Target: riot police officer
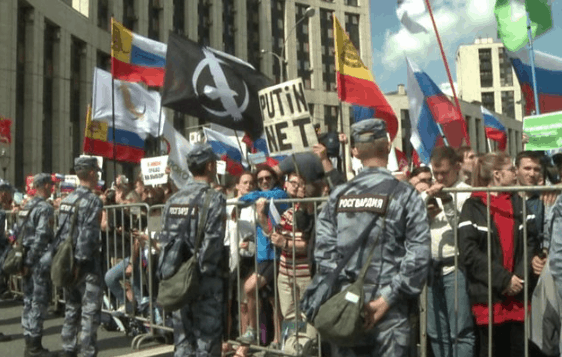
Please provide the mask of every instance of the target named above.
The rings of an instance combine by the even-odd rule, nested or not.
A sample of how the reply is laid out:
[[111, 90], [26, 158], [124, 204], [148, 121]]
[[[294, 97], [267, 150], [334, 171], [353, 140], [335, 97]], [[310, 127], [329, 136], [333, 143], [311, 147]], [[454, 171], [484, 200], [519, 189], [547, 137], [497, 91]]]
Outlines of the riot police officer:
[[[70, 288], [65, 288], [66, 300], [64, 321], [61, 335], [63, 346], [63, 351], [60, 355], [66, 357], [76, 356], [78, 352], [83, 356], [97, 356], [97, 330], [100, 324], [101, 312], [102, 290], [100, 224], [103, 205], [101, 199], [92, 191], [97, 187], [99, 166], [96, 159], [92, 157], [81, 157], [74, 160], [74, 167], [80, 183], [76, 190], [64, 199], [60, 204], [59, 227], [60, 233], [56, 243], [56, 248], [64, 241], [70, 233], [73, 213], [77, 209], [76, 226], [74, 230], [74, 260], [75, 264], [74, 283]], [[80, 352], [78, 350], [77, 337], [80, 332]]]
[[[361, 160], [364, 168], [354, 179], [337, 187], [332, 193], [327, 204], [318, 217], [316, 235], [315, 260], [318, 265], [317, 275], [308, 289], [313, 289], [336, 269], [340, 260], [348, 253], [352, 254], [342, 273], [342, 290], [356, 279], [373, 246], [375, 251], [365, 278], [364, 332], [354, 340], [356, 344], [352, 347], [332, 345], [333, 355], [349, 357], [362, 356], [406, 356], [408, 352], [410, 331], [409, 316], [409, 300], [419, 295], [426, 280], [430, 257], [430, 234], [425, 205], [412, 186], [402, 182], [398, 182], [386, 168], [390, 146], [385, 121], [378, 119], [367, 119], [351, 126], [352, 154]], [[374, 218], [373, 212], [380, 216], [361, 247], [353, 252], [357, 239]], [[316, 308], [322, 302], [314, 301], [302, 303], [303, 309]]]
[[[223, 321], [224, 292], [223, 287], [224, 269], [228, 269], [228, 262], [223, 260], [226, 217], [226, 200], [222, 193], [215, 192], [209, 187], [216, 175], [216, 157], [210, 144], [195, 144], [187, 154], [187, 161], [189, 170], [193, 176], [185, 187], [170, 197], [164, 209], [162, 219], [162, 231], [160, 237], [163, 246], [172, 239], [185, 239], [191, 255], [194, 253], [197, 229], [207, 196], [212, 194], [208, 205], [201, 246], [199, 250], [199, 267], [200, 275], [199, 296], [194, 302], [173, 313], [175, 356], [220, 356]], [[162, 260], [161, 272], [170, 269], [167, 265], [170, 261]]]
[[18, 214], [19, 225], [18, 234], [22, 234], [22, 243], [26, 253], [24, 261], [23, 284], [24, 303], [22, 317], [22, 323], [26, 345], [24, 357], [47, 356], [51, 354], [42, 347], [43, 322], [46, 315], [50, 299], [50, 262], [42, 258], [53, 242], [54, 208], [45, 200], [50, 196], [53, 183], [50, 174], [41, 173], [34, 176], [33, 181], [33, 187], [37, 190], [35, 195]]

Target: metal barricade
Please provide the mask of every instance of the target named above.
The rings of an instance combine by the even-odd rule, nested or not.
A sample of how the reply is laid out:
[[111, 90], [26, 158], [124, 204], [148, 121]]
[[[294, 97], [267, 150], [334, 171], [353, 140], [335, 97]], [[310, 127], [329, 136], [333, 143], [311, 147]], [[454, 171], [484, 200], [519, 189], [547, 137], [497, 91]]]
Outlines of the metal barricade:
[[[458, 197], [458, 193], [479, 192], [486, 192], [486, 221], [487, 240], [486, 244], [487, 266], [482, 268], [487, 270], [488, 288], [487, 294], [488, 318], [488, 356], [492, 357], [493, 337], [493, 298], [491, 286], [492, 286], [492, 227], [490, 205], [492, 192], [511, 192], [515, 194], [533, 192], [549, 192], [562, 190], [562, 188], [554, 186], [547, 187], [543, 186], [526, 187], [518, 186], [511, 187], [481, 187], [459, 188], [444, 188], [443, 192], [452, 194], [454, 206], [457, 207]], [[458, 226], [463, 222], [459, 222], [459, 212], [455, 208], [453, 221], [456, 225], [453, 230], [455, 255], [454, 256], [455, 277], [454, 288], [455, 292], [454, 301], [454, 305], [455, 321], [458, 321], [459, 305], [459, 288], [458, 281], [459, 257]], [[523, 290], [524, 320], [524, 356], [529, 357], [529, 338], [530, 322], [529, 305], [530, 301], [528, 287], [524, 284]], [[522, 212], [523, 222], [522, 226], [514, 229], [523, 229], [523, 257], [533, 256], [535, 252], [528, 252], [528, 239], [527, 224], [530, 216], [527, 211], [526, 199], [523, 198]], [[420, 327], [420, 337], [421, 341], [420, 356], [424, 357], [428, 355], [427, 347], [429, 344], [427, 341], [427, 325], [423, 322]], [[427, 289], [424, 289], [421, 299], [420, 310], [422, 315], [427, 313]], [[523, 264], [524, 268], [524, 282], [528, 284], [530, 275], [528, 264]], [[458, 339], [453, 341], [454, 355], [458, 354], [459, 343]], [[475, 336], [478, 331], [475, 324], [474, 329]], [[455, 332], [458, 332], [458, 326], [455, 326]], [[421, 319], [427, 321], [427, 317]]]

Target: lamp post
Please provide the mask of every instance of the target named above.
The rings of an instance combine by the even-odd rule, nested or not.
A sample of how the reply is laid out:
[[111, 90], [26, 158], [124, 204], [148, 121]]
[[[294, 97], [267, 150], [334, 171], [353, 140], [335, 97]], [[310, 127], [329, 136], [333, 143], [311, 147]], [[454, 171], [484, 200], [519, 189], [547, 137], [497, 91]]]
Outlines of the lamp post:
[[297, 26], [306, 19], [313, 17], [315, 14], [315, 9], [309, 6], [305, 11], [303, 15], [295, 24], [288, 33], [283, 42], [281, 49], [281, 55], [278, 55], [274, 52], [263, 49], [261, 51], [262, 54], [268, 53], [276, 57], [279, 62], [280, 70], [279, 77], [283, 83], [287, 78], [287, 65], [288, 63], [285, 57], [285, 52], [286, 44], [290, 36]]
[[5, 148], [2, 148], [0, 151], [0, 165], [2, 166], [3, 174], [3, 179], [6, 179], [6, 172], [11, 159]]

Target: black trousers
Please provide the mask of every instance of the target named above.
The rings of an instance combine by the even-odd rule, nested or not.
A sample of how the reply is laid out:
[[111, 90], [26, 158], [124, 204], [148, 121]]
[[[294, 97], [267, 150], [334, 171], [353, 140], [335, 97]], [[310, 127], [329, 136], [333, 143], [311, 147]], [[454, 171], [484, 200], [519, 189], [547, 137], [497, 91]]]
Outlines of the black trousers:
[[[524, 357], [524, 349], [525, 343], [524, 326], [524, 322], [508, 322], [498, 325], [492, 326], [492, 356], [519, 357]], [[479, 339], [478, 357], [488, 357], [488, 348], [489, 344], [488, 335], [488, 325], [483, 326], [477, 326], [477, 330]]]

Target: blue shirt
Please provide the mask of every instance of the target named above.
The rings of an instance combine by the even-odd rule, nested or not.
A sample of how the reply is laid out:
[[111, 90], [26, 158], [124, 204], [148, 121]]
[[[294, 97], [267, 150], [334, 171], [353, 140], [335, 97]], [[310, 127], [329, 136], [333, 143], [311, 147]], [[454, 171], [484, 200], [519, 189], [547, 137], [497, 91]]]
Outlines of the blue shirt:
[[[256, 230], [257, 237], [256, 241], [257, 261], [258, 263], [275, 259], [275, 252], [269, 239], [265, 236], [261, 226], [257, 225]], [[268, 191], [253, 191], [241, 197], [239, 201], [251, 203], [256, 202], [259, 198], [274, 199], [287, 199], [289, 197], [285, 191], [278, 187], [275, 187]], [[275, 204], [280, 214], [282, 214], [285, 210], [289, 208], [289, 205], [285, 203]]]

